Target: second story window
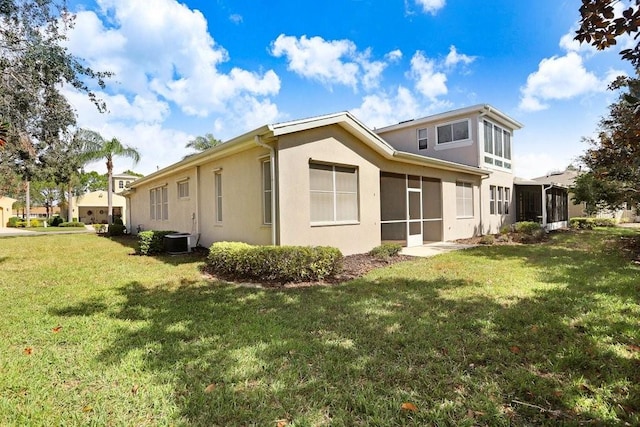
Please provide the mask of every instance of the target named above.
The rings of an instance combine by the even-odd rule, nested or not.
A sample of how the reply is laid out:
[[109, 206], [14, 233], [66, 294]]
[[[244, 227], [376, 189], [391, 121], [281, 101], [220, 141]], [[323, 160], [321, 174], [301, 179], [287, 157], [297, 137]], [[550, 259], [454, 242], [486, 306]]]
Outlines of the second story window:
[[511, 160], [512, 153], [511, 140], [511, 132], [484, 119], [483, 126], [484, 130], [483, 134], [484, 138], [484, 160], [485, 164], [489, 164], [507, 169], [512, 169]]
[[428, 129], [425, 128], [417, 130], [418, 147], [421, 151], [428, 148], [428, 139], [427, 130]]
[[469, 121], [465, 119], [465, 120], [450, 123], [442, 125], [436, 127], [437, 139], [437, 143], [440, 144], [452, 142], [468, 140], [470, 138], [469, 129]]

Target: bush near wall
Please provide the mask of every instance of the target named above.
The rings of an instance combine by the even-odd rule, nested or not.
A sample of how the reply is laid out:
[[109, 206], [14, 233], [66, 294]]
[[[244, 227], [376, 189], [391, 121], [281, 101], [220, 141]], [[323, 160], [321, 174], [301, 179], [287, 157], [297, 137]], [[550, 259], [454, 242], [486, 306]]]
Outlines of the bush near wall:
[[60, 227], [83, 228], [85, 227], [85, 224], [82, 222], [78, 222], [74, 221], [75, 222], [63, 222], [58, 225]]
[[570, 227], [574, 229], [592, 229], [595, 227], [612, 227], [616, 226], [616, 220], [612, 218], [601, 218], [579, 217], [574, 217], [569, 220]]
[[402, 249], [402, 245], [397, 243], [383, 243], [369, 251], [369, 255], [382, 259], [387, 259], [394, 256], [398, 255]]
[[137, 253], [141, 255], [149, 255], [158, 254], [164, 252], [164, 238], [166, 235], [176, 233], [175, 231], [169, 231], [150, 230], [146, 231], [142, 231], [137, 234], [139, 239], [138, 242], [138, 248]]
[[15, 228], [24, 227], [26, 226], [26, 221], [25, 221], [18, 217], [10, 217], [7, 223], [7, 227]]
[[126, 228], [124, 225], [115, 223], [113, 224], [108, 225], [107, 232], [109, 236], [117, 236], [124, 235], [125, 233]]
[[52, 226], [56, 227], [65, 221], [59, 216], [54, 216], [48, 220], [49, 225]]
[[254, 246], [238, 242], [217, 242], [212, 245], [207, 260], [207, 267], [216, 274], [237, 279], [284, 283], [321, 280], [331, 277], [340, 271], [343, 256], [339, 249], [331, 247], [275, 246]]

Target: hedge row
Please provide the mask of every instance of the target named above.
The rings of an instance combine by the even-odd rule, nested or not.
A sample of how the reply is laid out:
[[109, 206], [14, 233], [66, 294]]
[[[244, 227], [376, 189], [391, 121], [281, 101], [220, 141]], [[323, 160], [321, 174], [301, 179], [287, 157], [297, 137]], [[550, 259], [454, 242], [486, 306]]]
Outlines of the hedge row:
[[578, 229], [592, 229], [595, 227], [612, 227], [616, 225], [615, 219], [611, 218], [595, 218], [579, 217], [575, 217], [570, 219], [569, 223], [571, 228]]
[[217, 242], [212, 245], [207, 260], [208, 268], [213, 272], [220, 275], [237, 279], [255, 280], [284, 283], [321, 280], [331, 277], [341, 270], [343, 254], [336, 248], [330, 247], [274, 246], [254, 246], [238, 242]]
[[84, 228], [85, 226], [86, 225], [82, 222], [79, 222], [75, 221], [73, 222], [63, 222], [58, 225], [58, 227], [63, 227], [80, 228]]
[[165, 236], [169, 234], [175, 233], [175, 231], [164, 231], [150, 230], [148, 231], [142, 231], [138, 233], [138, 254], [145, 255], [149, 255], [156, 254], [164, 252], [164, 245], [163, 241]]

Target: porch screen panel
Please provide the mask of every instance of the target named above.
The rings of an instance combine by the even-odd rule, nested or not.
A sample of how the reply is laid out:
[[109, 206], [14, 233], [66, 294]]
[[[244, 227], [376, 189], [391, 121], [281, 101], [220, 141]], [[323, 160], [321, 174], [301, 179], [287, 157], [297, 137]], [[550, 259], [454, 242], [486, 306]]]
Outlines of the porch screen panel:
[[397, 223], [389, 223], [381, 224], [381, 239], [384, 241], [397, 241], [402, 242], [406, 241], [406, 234], [407, 228], [405, 222], [399, 222]]
[[423, 177], [422, 180], [422, 199], [423, 219], [442, 219], [442, 204], [441, 185], [440, 180]]
[[409, 220], [417, 220], [422, 219], [421, 214], [421, 192], [409, 192]]
[[380, 177], [381, 197], [381, 221], [406, 220], [406, 175], [387, 173], [382, 172]]

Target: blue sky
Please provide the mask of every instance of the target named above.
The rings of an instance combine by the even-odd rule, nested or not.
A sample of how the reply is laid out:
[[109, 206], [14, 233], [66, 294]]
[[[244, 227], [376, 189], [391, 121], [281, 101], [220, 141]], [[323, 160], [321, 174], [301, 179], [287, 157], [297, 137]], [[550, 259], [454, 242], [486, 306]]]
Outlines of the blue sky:
[[[143, 159], [134, 169], [145, 174], [168, 165], [188, 154], [185, 144], [195, 136], [211, 133], [224, 141], [261, 125], [348, 110], [372, 128], [480, 103], [488, 103], [526, 125], [514, 137], [515, 173], [528, 179], [566, 166], [587, 148], [580, 138], [594, 134], [599, 119], [617, 96], [605, 88], [614, 76], [632, 71], [619, 57], [617, 48], [603, 53], [571, 41], [579, 18], [580, 0], [491, 1], [445, 0], [333, 0], [319, 3], [284, 0], [191, 0], [183, 2], [172, 0], [75, 0], [69, 6], [77, 13], [76, 24], [69, 36], [68, 47], [96, 70], [110, 70], [116, 74], [99, 94], [107, 103], [109, 114], [99, 114], [83, 96], [68, 88], [64, 90], [79, 114], [79, 124], [138, 148]], [[129, 160], [116, 160], [116, 172], [133, 167]], [[632, 42], [629, 38], [620, 40], [620, 47]]]

